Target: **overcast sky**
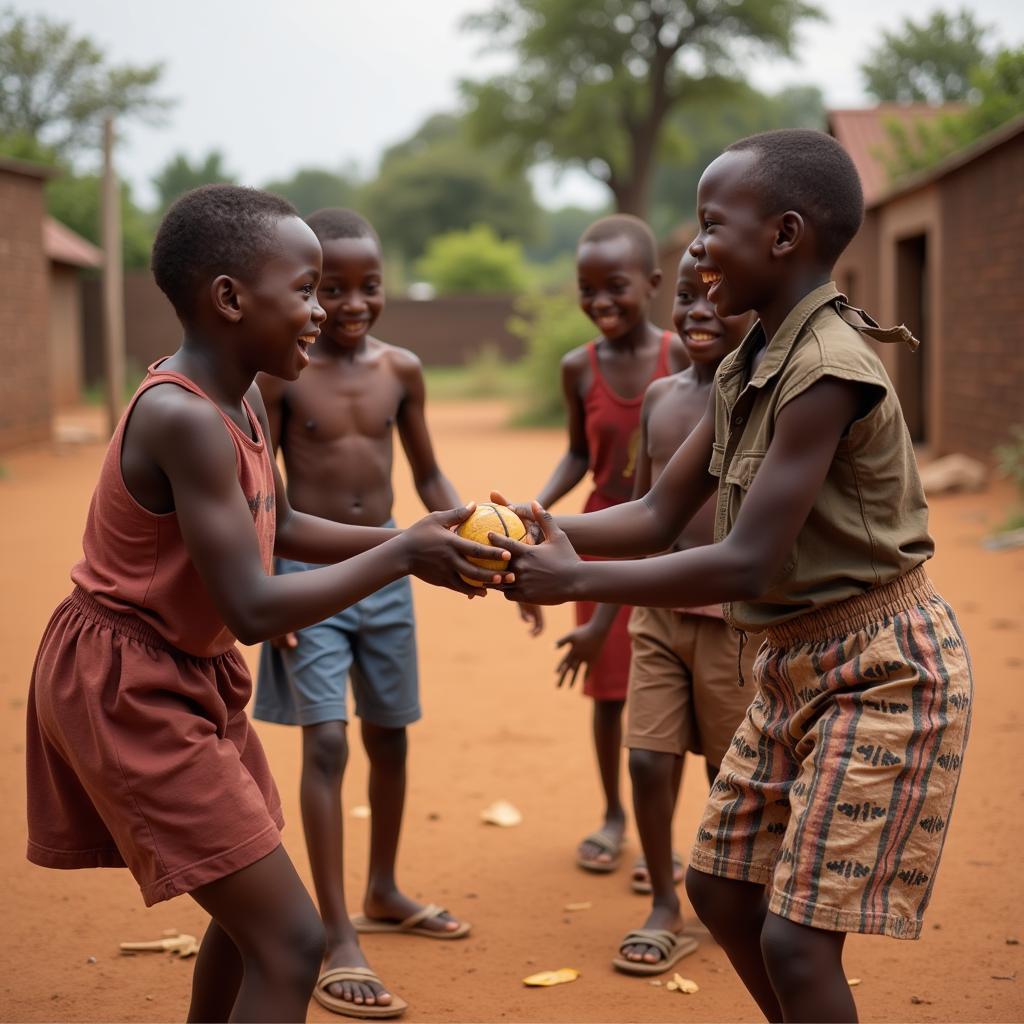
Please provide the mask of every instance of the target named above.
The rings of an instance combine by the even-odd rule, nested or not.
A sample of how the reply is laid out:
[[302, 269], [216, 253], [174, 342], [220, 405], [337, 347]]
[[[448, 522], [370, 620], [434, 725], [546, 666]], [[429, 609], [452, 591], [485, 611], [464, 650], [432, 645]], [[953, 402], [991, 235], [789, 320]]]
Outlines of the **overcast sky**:
[[[459, 30], [464, 15], [489, 7], [493, 0], [167, 0], [158, 4], [135, 0], [9, 0], [19, 12], [38, 12], [67, 22], [102, 45], [112, 63], [165, 63], [163, 93], [178, 101], [160, 129], [126, 123], [119, 167], [144, 204], [153, 200], [150, 178], [177, 151], [196, 159], [214, 147], [224, 152], [226, 164], [244, 183], [258, 185], [309, 165], [339, 167], [353, 162], [370, 174], [382, 149], [410, 134], [427, 115], [457, 105], [457, 81], [503, 68], [502, 55], [480, 56], [480, 39]], [[830, 106], [865, 105], [858, 66], [882, 29], [898, 27], [906, 15], [916, 18], [940, 5], [952, 11], [959, 2], [926, 4], [923, 0], [817, 0], [830, 19], [803, 29], [796, 62], [766, 61], [746, 69], [756, 86], [770, 90], [797, 82], [821, 86]], [[972, 0], [970, 7], [981, 22], [995, 26], [994, 41], [1018, 45], [1024, 42], [1024, 4], [1018, 0]], [[540, 198], [549, 205], [569, 201], [591, 204], [604, 200], [604, 190], [581, 174], [565, 174], [559, 184], [543, 173], [537, 179]]]

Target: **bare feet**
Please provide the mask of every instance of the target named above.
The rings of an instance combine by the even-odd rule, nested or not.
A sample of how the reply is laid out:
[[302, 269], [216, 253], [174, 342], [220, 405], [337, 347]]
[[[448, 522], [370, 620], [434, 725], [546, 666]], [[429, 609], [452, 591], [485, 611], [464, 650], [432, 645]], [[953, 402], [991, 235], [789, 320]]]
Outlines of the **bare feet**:
[[[685, 925], [681, 914], [677, 909], [673, 911], [666, 908], [655, 907], [643, 925], [645, 929], [658, 929], [670, 931], [679, 936], [682, 932]], [[636, 943], [621, 947], [621, 955], [625, 960], [655, 964], [664, 958], [661, 950], [653, 946], [641, 943]]]
[[[388, 1006], [392, 1001], [392, 996], [383, 986], [369, 981], [363, 982], [347, 981], [328, 984], [327, 990], [331, 996], [359, 1005], [377, 1006]], [[358, 940], [354, 935], [329, 947], [324, 963], [324, 970], [342, 967], [355, 967], [368, 968], [369, 965], [359, 946]]]
[[[408, 897], [396, 888], [384, 893], [372, 893], [368, 891], [364, 900], [364, 914], [369, 920], [393, 923], [399, 923], [408, 919], [422, 909], [423, 905]], [[459, 929], [461, 923], [445, 910], [439, 914], [426, 918], [416, 926], [419, 931], [453, 932]]]

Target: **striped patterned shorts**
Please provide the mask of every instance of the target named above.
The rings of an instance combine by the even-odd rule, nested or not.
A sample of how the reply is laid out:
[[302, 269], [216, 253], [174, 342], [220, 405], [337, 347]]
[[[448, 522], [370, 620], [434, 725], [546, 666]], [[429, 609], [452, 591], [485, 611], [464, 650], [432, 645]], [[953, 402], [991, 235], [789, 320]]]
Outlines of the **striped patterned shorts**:
[[973, 685], [969, 654], [952, 610], [933, 589], [922, 566], [888, 584], [769, 629], [753, 668], [758, 691], [724, 758], [699, 829], [689, 864], [701, 872], [770, 886], [770, 910], [783, 918], [821, 929], [917, 938], [932, 890], [950, 818], [970, 724]]

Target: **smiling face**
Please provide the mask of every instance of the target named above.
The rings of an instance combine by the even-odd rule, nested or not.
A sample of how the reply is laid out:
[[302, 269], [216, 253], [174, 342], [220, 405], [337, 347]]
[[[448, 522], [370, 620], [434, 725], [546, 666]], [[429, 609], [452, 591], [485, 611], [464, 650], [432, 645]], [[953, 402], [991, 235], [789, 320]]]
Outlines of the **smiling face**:
[[686, 349], [692, 363], [715, 366], [740, 343], [752, 324], [753, 318], [750, 313], [732, 317], [720, 317], [707, 295], [708, 287], [702, 283], [694, 257], [689, 253], [685, 253], [679, 265], [673, 311], [673, 323]]
[[318, 291], [318, 300], [328, 315], [323, 327], [323, 341], [343, 349], [352, 349], [360, 346], [383, 309], [385, 301], [381, 255], [376, 239], [370, 237], [327, 238], [322, 242], [324, 255], [322, 276]]
[[773, 258], [773, 246], [778, 234], [778, 217], [767, 215], [762, 207], [761, 197], [750, 184], [750, 171], [757, 153], [749, 151], [726, 151], [708, 166], [698, 184], [697, 211], [700, 232], [688, 249], [696, 261], [698, 274], [719, 316], [726, 317], [761, 309], [776, 291], [784, 261]]
[[618, 339], [647, 320], [649, 303], [658, 283], [657, 273], [651, 274], [644, 269], [630, 239], [624, 235], [580, 244], [577, 255], [577, 270], [580, 307], [599, 329], [602, 335], [610, 340]]
[[317, 300], [316, 290], [321, 271], [321, 249], [315, 235], [301, 219], [296, 216], [281, 218], [274, 226], [273, 255], [266, 259], [253, 280], [242, 283], [239, 292], [242, 302], [243, 322], [247, 329], [245, 339], [246, 353], [255, 360], [257, 369], [288, 380], [294, 380], [309, 362], [308, 348], [316, 339], [325, 315]]

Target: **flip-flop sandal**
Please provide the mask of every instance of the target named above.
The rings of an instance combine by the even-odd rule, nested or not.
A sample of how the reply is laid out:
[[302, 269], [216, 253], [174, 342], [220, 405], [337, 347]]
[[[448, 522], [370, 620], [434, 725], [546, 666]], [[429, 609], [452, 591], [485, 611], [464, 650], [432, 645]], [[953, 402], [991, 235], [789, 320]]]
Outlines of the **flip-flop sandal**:
[[433, 929], [425, 926], [427, 921], [434, 919], [447, 912], [444, 907], [434, 904], [427, 904], [401, 922], [370, 918], [362, 914], [351, 917], [351, 922], [358, 933], [380, 933], [413, 935], [442, 940], [450, 940], [462, 938], [469, 934], [471, 925], [463, 920], [456, 929], [446, 930]]
[[613, 835], [603, 830], [599, 830], [589, 834], [580, 842], [580, 846], [589, 843], [598, 847], [601, 851], [610, 855], [612, 859], [608, 861], [585, 858], [577, 852], [577, 865], [585, 870], [600, 873], [608, 873], [614, 871], [618, 868], [622, 850], [623, 839], [618, 839]]
[[662, 955], [662, 959], [653, 963], [645, 961], [633, 961], [620, 956], [613, 959], [612, 963], [615, 968], [624, 973], [643, 976], [649, 976], [663, 973], [672, 968], [680, 959], [695, 952], [698, 947], [698, 942], [687, 934], [677, 934], [669, 930], [640, 928], [627, 933], [619, 947], [620, 953], [628, 945], [645, 945], [657, 949]]
[[348, 967], [340, 967], [324, 971], [319, 977], [313, 992], [314, 999], [321, 1005], [332, 1012], [358, 1019], [385, 1019], [400, 1017], [407, 1008], [408, 1003], [391, 993], [391, 1002], [386, 1005], [369, 1005], [352, 1002], [333, 995], [328, 990], [329, 985], [346, 982], [375, 983], [384, 987], [379, 977], [370, 968]]
[[[641, 855], [636, 860], [633, 867], [630, 883], [633, 892], [639, 894], [651, 894], [653, 890], [649, 877], [643, 878], [637, 878], [637, 871], [647, 872], [646, 858]], [[673, 884], [677, 886], [682, 883], [686, 866], [681, 855], [673, 851], [672, 857], [673, 865]]]

